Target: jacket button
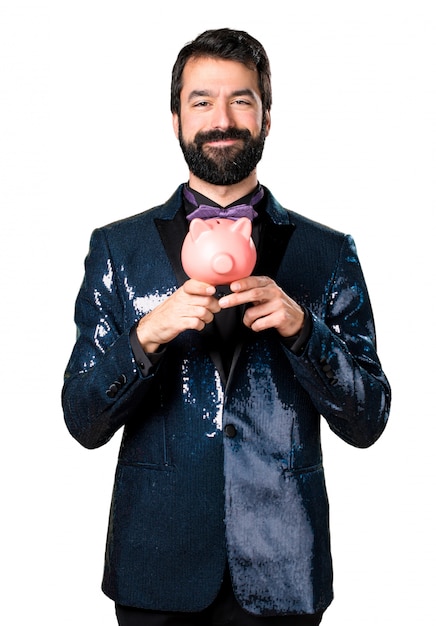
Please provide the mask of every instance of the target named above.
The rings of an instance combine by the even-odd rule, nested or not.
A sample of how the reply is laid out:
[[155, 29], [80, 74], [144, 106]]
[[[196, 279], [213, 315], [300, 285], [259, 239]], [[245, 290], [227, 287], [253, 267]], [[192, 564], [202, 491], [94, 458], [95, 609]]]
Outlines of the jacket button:
[[116, 384], [111, 384], [109, 388], [106, 392], [107, 396], [111, 398], [114, 398], [116, 395], [118, 391], [118, 388]]
[[122, 385], [123, 387], [126, 382], [126, 378], [125, 375], [121, 375], [114, 383], [114, 385], [118, 388], [116, 389], [121, 389]]
[[237, 432], [236, 427], [232, 424], [227, 424], [224, 428], [225, 435], [230, 438], [234, 438], [236, 436]]

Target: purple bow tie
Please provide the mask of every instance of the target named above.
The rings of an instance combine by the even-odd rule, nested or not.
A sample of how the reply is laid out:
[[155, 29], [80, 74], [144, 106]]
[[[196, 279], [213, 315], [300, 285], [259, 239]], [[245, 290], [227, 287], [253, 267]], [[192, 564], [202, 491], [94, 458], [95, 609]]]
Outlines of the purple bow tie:
[[[254, 210], [253, 206], [260, 201], [264, 194], [263, 188], [259, 188], [261, 189], [255, 194], [251, 200], [251, 204], [244, 204], [233, 206], [226, 208], [222, 208], [218, 206], [211, 206], [203, 204], [199, 205], [194, 211], [187, 215], [188, 222], [196, 218], [204, 219], [219, 218], [237, 220], [243, 217], [247, 217], [252, 221], [259, 214]], [[197, 203], [193, 194], [185, 187], [184, 192], [185, 196], [190, 203], [196, 205]]]

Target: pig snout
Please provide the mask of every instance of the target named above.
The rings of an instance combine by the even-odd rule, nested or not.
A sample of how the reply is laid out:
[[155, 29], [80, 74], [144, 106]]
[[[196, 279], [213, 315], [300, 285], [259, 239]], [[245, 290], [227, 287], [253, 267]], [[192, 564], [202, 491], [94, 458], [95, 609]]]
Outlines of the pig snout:
[[214, 255], [211, 261], [211, 267], [215, 273], [223, 275], [227, 274], [233, 270], [235, 263], [234, 259], [230, 254], [226, 253], [219, 253]]

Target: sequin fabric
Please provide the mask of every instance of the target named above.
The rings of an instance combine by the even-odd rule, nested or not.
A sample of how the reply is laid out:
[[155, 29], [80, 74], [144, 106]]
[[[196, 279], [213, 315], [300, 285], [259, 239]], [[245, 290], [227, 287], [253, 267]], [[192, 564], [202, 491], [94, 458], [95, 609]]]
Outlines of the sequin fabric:
[[[104, 445], [119, 428], [123, 429], [109, 522], [103, 584], [103, 591], [118, 603], [157, 610], [196, 611], [205, 608], [216, 597], [227, 560], [239, 604], [254, 614], [311, 613], [325, 609], [333, 598], [328, 502], [321, 455], [320, 418], [326, 419], [331, 429], [347, 443], [360, 447], [372, 446], [384, 430], [390, 407], [390, 388], [376, 352], [372, 309], [352, 238], [283, 209], [266, 189], [267, 226], [263, 233], [259, 267], [277, 268], [272, 276], [284, 291], [307, 308], [313, 320], [312, 334], [302, 355], [294, 355], [274, 330], [257, 333], [241, 332], [227, 380], [222, 379], [219, 352], [212, 348], [206, 332], [186, 331], [165, 347], [157, 363], [142, 371], [133, 353], [128, 334], [136, 322], [178, 289], [182, 275], [175, 251], [185, 235], [178, 227], [182, 202], [182, 185], [165, 205], [94, 231], [74, 314], [79, 334], [64, 376], [63, 405], [66, 423], [72, 435], [88, 449]], [[275, 265], [270, 261], [281, 251]]]

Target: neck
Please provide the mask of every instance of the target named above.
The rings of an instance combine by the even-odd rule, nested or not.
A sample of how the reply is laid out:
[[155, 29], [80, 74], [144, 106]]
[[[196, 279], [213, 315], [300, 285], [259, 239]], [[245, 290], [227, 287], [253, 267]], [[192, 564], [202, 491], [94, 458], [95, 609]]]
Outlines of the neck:
[[222, 207], [226, 207], [249, 193], [255, 189], [257, 185], [257, 177], [256, 170], [252, 170], [254, 171], [245, 179], [237, 184], [226, 186], [213, 185], [197, 177], [190, 172], [189, 179], [189, 186], [203, 195], [212, 200]]

